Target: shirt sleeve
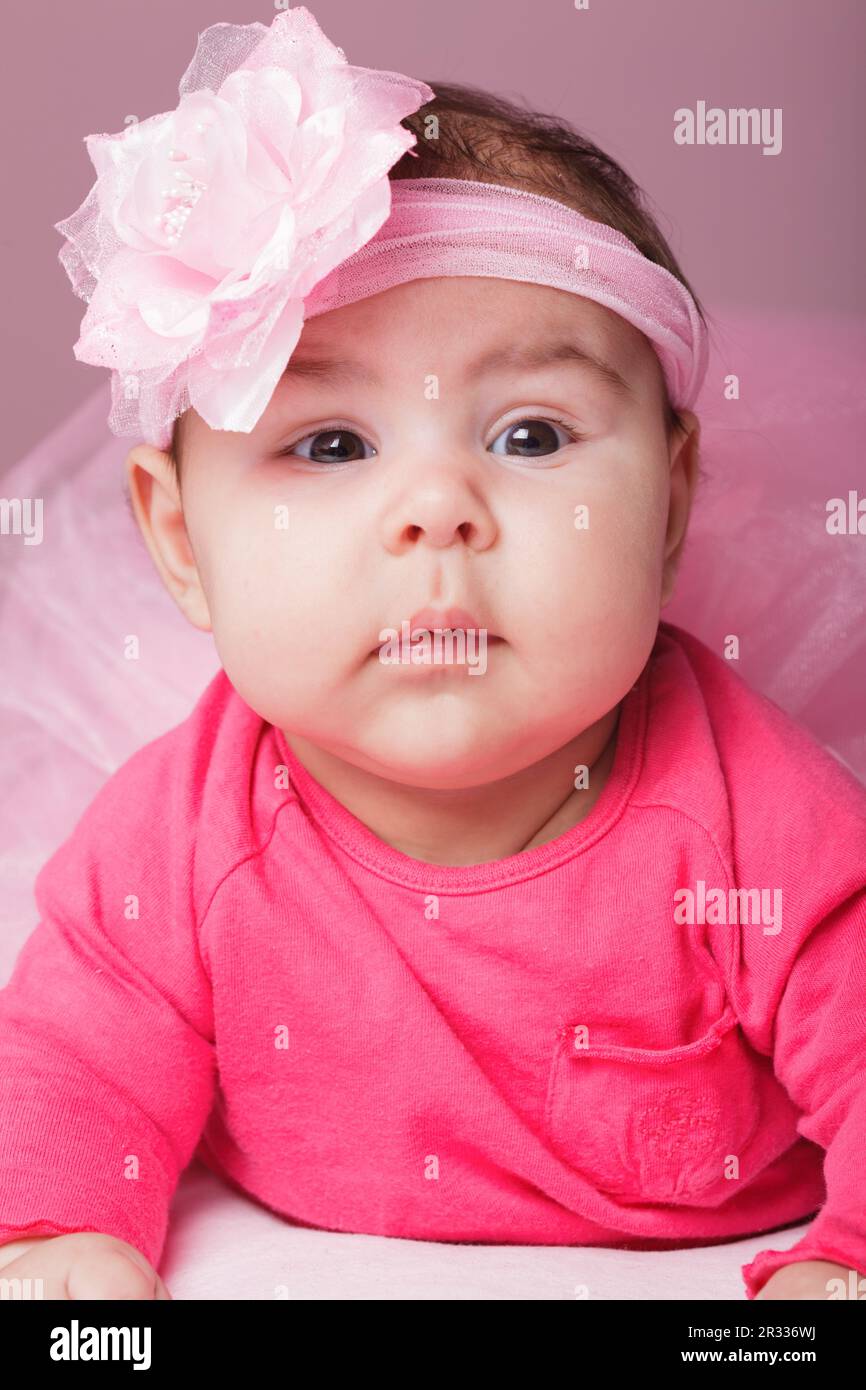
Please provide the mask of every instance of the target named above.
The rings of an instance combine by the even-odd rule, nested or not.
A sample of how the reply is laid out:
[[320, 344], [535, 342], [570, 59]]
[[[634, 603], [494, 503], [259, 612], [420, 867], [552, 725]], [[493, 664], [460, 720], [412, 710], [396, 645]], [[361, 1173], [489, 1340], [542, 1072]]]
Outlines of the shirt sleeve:
[[46, 863], [34, 882], [39, 921], [19, 953], [9, 982], [0, 993], [0, 1244], [30, 1236], [90, 1230], [114, 1235], [136, 1246], [156, 1268], [163, 1248], [170, 1202], [180, 1174], [192, 1156], [213, 1100], [215, 1069], [211, 991], [199, 950], [190, 879], [194, 846], [188, 805], [171, 768], [171, 740], [167, 736], [134, 754], [102, 787], [69, 838]]
[[772, 1061], [774, 1073], [797, 1109], [796, 1132], [823, 1151], [823, 1203], [802, 1238], [785, 1251], [766, 1247], [741, 1268], [748, 1298], [753, 1299], [774, 1272], [790, 1262], [822, 1259], [866, 1275], [866, 847], [866, 788], [837, 757], [776, 704], [753, 690], [701, 644], [687, 636], [690, 658], [707, 697], [705, 707], [724, 781], [726, 811], [717, 821], [716, 836], [726, 889], [761, 895], [760, 922], [752, 910], [733, 915], [750, 919], [707, 925], [708, 943], [717, 962], [723, 963], [727, 990], [745, 1036], [756, 1051]]
[[[753, 1299], [774, 1272], [792, 1261], [827, 1260], [866, 1275], [866, 1027], [866, 889], [834, 907], [802, 940], [778, 1001], [772, 1043], [775, 1072], [802, 1113], [797, 1125], [798, 1132], [824, 1150], [825, 1203], [803, 1237], [787, 1250], [763, 1249], [742, 1270], [748, 1297]], [[762, 930], [751, 926], [740, 931], [754, 933]], [[772, 947], [756, 947], [769, 955]]]

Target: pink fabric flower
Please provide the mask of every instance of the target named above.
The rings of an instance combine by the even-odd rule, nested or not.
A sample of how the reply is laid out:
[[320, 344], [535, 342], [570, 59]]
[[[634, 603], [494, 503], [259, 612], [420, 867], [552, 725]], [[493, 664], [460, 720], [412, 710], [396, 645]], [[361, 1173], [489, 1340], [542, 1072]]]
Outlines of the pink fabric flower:
[[305, 297], [333, 268], [371, 239], [389, 216], [392, 198], [387, 172], [416, 139], [399, 121], [435, 95], [425, 83], [395, 73], [355, 67], [323, 34], [311, 12], [301, 6], [278, 14], [270, 26], [217, 24], [200, 34], [195, 56], [179, 84], [179, 106], [112, 135], [91, 135], [85, 140], [98, 179], [78, 211], [55, 227], [68, 238], [59, 255], [77, 293], [89, 303], [74, 350], [77, 359], [112, 369], [111, 429], [119, 435], [136, 434], [166, 448], [174, 418], [192, 405], [212, 428], [249, 432], [260, 418], [301, 334]]

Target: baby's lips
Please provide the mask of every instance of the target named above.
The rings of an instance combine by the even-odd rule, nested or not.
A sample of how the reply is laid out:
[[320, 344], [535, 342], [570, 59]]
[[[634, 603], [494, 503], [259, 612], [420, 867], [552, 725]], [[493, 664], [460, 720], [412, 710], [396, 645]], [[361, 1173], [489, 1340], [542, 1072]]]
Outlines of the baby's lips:
[[[410, 634], [419, 629], [433, 631], [446, 629], [472, 631], [487, 631], [486, 627], [477, 621], [476, 617], [463, 608], [457, 607], [437, 608], [430, 606], [416, 612], [410, 620]], [[489, 636], [496, 636], [491, 632]]]
[[433, 633], [449, 631], [462, 631], [468, 636], [476, 633], [476, 639], [485, 644], [489, 642], [496, 643], [505, 641], [500, 635], [491, 631], [466, 610], [458, 607], [441, 608], [427, 607], [415, 613], [410, 620], [402, 619], [390, 626], [380, 628], [370, 654], [378, 654], [386, 640], [381, 633], [397, 633], [401, 643], [404, 637], [403, 625], [407, 623], [409, 643], [422, 632]]

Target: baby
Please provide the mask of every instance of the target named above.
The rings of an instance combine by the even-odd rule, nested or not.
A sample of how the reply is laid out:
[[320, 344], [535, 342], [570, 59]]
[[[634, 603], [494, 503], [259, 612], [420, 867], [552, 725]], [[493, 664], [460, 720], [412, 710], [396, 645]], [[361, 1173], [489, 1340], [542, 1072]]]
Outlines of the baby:
[[[169, 1298], [157, 1272], [177, 1178], [193, 1157], [272, 1210], [307, 1226], [429, 1240], [667, 1248], [712, 1244], [816, 1218], [792, 1250], [764, 1250], [742, 1271], [749, 1298], [827, 1298], [833, 1279], [866, 1272], [864, 1020], [866, 885], [866, 793], [838, 762], [698, 639], [659, 618], [672, 593], [699, 475], [697, 415], [672, 403], [661, 356], [642, 330], [599, 300], [518, 276], [422, 273], [309, 316], [253, 428], [215, 428], [191, 405], [175, 418], [170, 445], [138, 444], [126, 462], [131, 504], [158, 573], [192, 626], [213, 633], [222, 668], [184, 722], [138, 752], [112, 776], [35, 882], [40, 919], [0, 997], [0, 1259], [5, 1277], [42, 1276], [48, 1297]], [[691, 294], [674, 257], [624, 171], [568, 127], [468, 89], [436, 83], [436, 95], [401, 122], [418, 140], [388, 170], [393, 193], [404, 180], [446, 179], [524, 190], [615, 229]]]

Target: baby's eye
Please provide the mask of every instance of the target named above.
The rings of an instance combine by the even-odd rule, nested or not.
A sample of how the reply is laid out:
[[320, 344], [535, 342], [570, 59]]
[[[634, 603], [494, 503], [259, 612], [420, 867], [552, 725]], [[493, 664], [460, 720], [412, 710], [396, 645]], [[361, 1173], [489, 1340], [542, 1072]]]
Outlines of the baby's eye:
[[[366, 443], [358, 433], [346, 427], [333, 426], [305, 436], [281, 451], [285, 455], [296, 455], [314, 462], [326, 463], [331, 462], [340, 463], [373, 456], [375, 452], [370, 445], [371, 454], [362, 453]], [[311, 441], [310, 452], [306, 453], [302, 447], [308, 440]]]
[[[530, 417], [511, 423], [493, 442], [490, 447], [493, 453], [504, 453], [523, 458], [543, 457], [556, 452], [567, 444], [576, 442], [579, 437], [573, 429], [566, 427], [564, 422], [556, 422], [540, 418]], [[504, 439], [507, 446], [503, 449], [497, 449], [495, 444]], [[565, 437], [561, 442], [557, 436], [557, 431]]]

